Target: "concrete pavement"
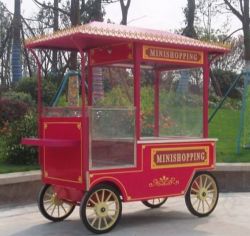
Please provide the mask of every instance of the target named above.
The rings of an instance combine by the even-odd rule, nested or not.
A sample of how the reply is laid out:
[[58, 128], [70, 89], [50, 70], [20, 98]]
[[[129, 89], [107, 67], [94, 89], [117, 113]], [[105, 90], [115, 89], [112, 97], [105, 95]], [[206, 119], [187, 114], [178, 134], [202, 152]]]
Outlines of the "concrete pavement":
[[[198, 218], [190, 214], [185, 205], [184, 197], [173, 198], [169, 199], [160, 209], [148, 209], [139, 202], [123, 204], [123, 212], [121, 220], [114, 230], [105, 235], [139, 236], [141, 235], [145, 236], [172, 235], [176, 236], [180, 235], [191, 236], [202, 235], [200, 236], [215, 235], [226, 236], [235, 235], [246, 236], [250, 235], [250, 193], [226, 193], [221, 195], [216, 209], [211, 215], [205, 218]], [[56, 236], [63, 236], [94, 235], [86, 230], [79, 217], [79, 208], [77, 207], [71, 216], [63, 222], [57, 223], [51, 223], [41, 216], [35, 204], [13, 207], [4, 206], [0, 208], [0, 235], [5, 236]]]

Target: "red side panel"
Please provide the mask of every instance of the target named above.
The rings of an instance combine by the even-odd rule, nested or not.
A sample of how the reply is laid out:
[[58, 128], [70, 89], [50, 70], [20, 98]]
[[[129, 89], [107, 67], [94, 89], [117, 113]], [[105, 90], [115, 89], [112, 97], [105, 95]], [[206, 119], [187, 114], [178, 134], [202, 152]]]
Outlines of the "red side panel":
[[91, 171], [90, 178], [91, 187], [103, 181], [109, 181], [115, 183], [120, 189], [123, 195], [125, 201], [131, 201], [156, 198], [159, 197], [165, 197], [181, 195], [184, 195], [194, 174], [198, 170], [208, 170], [214, 168], [215, 156], [215, 142], [209, 141], [209, 142], [170, 143], [159, 144], [155, 143], [139, 144], [137, 146], [137, 168], [110, 170]]
[[43, 181], [47, 183], [55, 184], [72, 187], [82, 188], [83, 179], [83, 175], [82, 146], [82, 124], [80, 119], [76, 118], [49, 118], [47, 119], [43, 119], [42, 123], [43, 139], [56, 140], [60, 141], [61, 140], [71, 140], [79, 144], [73, 146], [68, 145], [62, 146], [61, 145], [55, 146], [44, 146], [42, 149]]

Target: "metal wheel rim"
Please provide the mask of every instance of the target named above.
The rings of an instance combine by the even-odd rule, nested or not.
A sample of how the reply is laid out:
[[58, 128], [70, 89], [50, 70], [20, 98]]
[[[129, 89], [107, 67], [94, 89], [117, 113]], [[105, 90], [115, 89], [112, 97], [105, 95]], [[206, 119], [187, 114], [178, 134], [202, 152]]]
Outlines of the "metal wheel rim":
[[72, 204], [65, 202], [62, 200], [58, 198], [57, 193], [54, 192], [52, 187], [50, 186], [45, 192], [43, 198], [43, 204], [44, 208], [48, 215], [49, 215], [54, 218], [62, 218], [68, 214], [71, 210], [73, 206]]
[[193, 209], [197, 212], [201, 214], [205, 214], [211, 211], [214, 207], [216, 203], [218, 195], [218, 191], [217, 186], [215, 181], [211, 176], [203, 174], [194, 179], [191, 186], [190, 193], [190, 198]]
[[148, 202], [148, 203], [154, 206], [157, 205], [158, 205], [165, 201], [165, 198], [154, 198], [146, 201]]
[[101, 231], [108, 229], [113, 226], [116, 222], [119, 216], [120, 209], [119, 200], [116, 194], [112, 191], [108, 189], [100, 189], [91, 194], [91, 195], [88, 199], [86, 205], [86, 218], [89, 224], [93, 228], [96, 230]]

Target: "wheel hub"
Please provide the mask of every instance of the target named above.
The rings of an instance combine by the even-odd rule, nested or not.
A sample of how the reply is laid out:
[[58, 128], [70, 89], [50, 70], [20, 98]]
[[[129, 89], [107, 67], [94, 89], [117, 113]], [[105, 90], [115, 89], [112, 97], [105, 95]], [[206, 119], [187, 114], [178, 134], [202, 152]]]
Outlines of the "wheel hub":
[[208, 192], [207, 189], [203, 188], [201, 188], [198, 193], [197, 196], [199, 200], [205, 200], [207, 197]]
[[62, 203], [62, 201], [58, 198], [56, 193], [54, 193], [51, 198], [52, 203], [57, 206], [60, 206]]
[[106, 217], [108, 214], [108, 207], [106, 203], [100, 203], [96, 205], [95, 210], [96, 213], [98, 217]]

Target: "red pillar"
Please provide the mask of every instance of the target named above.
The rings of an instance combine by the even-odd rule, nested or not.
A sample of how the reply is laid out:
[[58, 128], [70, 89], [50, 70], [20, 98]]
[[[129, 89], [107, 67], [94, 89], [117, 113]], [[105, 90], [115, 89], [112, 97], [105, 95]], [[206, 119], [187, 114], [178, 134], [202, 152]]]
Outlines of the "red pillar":
[[[79, 51], [81, 56], [81, 70], [82, 96], [82, 122], [81, 126], [82, 134], [82, 144], [81, 144], [83, 149], [82, 158], [83, 162], [82, 171], [83, 183], [85, 183], [86, 186], [85, 186], [88, 191], [89, 187], [89, 184], [88, 186], [89, 180], [88, 172], [89, 170], [89, 120], [87, 108], [85, 103], [87, 98], [86, 99], [85, 84], [85, 58], [84, 53], [79, 47]], [[84, 173], [85, 175], [84, 177], [83, 175]]]
[[141, 134], [140, 119], [140, 97], [141, 99], [140, 92], [140, 76], [141, 70], [140, 72], [141, 56], [140, 48], [141, 49], [140, 45], [135, 43], [134, 46], [134, 105], [136, 109], [135, 112], [135, 125], [136, 133], [135, 131], [136, 136], [136, 140], [140, 139]]
[[[38, 115], [37, 119], [38, 127], [38, 136], [39, 138], [43, 138], [42, 135], [42, 123], [41, 119], [43, 110], [42, 103], [42, 66], [41, 62], [40, 62], [38, 57], [34, 50], [30, 48], [28, 48], [34, 57], [38, 67], [37, 74], [37, 90], [38, 88], [37, 95], [37, 101]], [[42, 156], [42, 149], [43, 148], [39, 147], [39, 163], [41, 166]]]
[[159, 85], [161, 72], [157, 70], [155, 72], [154, 89], [154, 136], [159, 137]]
[[210, 67], [208, 58], [208, 54], [206, 52], [204, 55], [204, 56], [203, 77], [204, 75], [203, 90], [203, 137], [206, 138], [208, 137], [208, 106], [209, 88], [209, 81]]
[[90, 64], [91, 58], [90, 59], [91, 55], [90, 50], [88, 52], [88, 105], [91, 106], [92, 106], [92, 94], [93, 84], [92, 86], [93, 82], [92, 82], [93, 80], [93, 68]]

